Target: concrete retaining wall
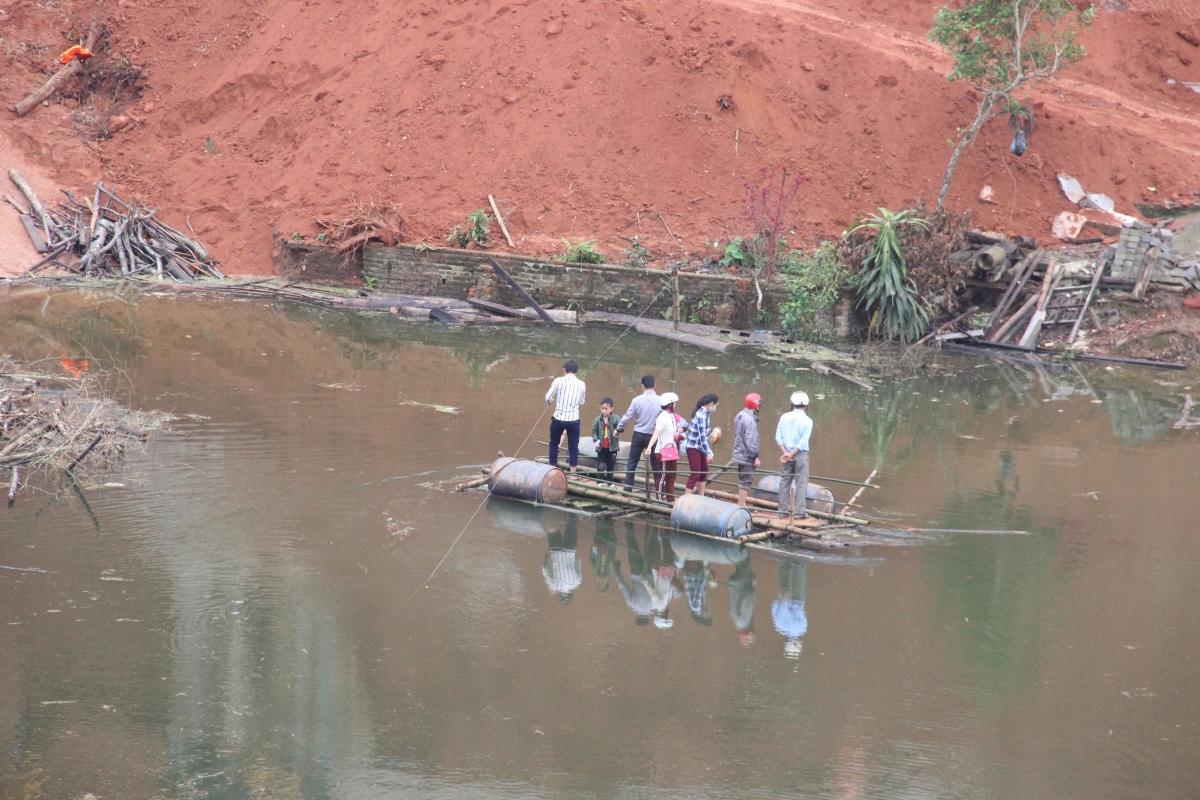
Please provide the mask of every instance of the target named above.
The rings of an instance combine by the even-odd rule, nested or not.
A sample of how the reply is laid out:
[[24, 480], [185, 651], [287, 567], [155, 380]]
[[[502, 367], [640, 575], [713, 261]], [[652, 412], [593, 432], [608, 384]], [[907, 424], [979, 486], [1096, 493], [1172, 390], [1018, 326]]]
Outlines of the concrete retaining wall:
[[[541, 304], [564, 308], [640, 315], [650, 304], [646, 317], [664, 318], [673, 308], [669, 274], [661, 271], [602, 265], [569, 265], [524, 256], [494, 255], [503, 268]], [[485, 262], [486, 254], [479, 251], [429, 247], [367, 245], [363, 253], [363, 272], [367, 279], [375, 278], [375, 291], [386, 294], [411, 294], [465, 299], [472, 296], [519, 308], [525, 306], [519, 295]], [[756, 310], [757, 295], [752, 281], [731, 276], [711, 276], [684, 273], [680, 275], [681, 312], [682, 320], [742, 329], [778, 328], [778, 305], [787, 298], [785, 288], [777, 284], [763, 289], [763, 315]], [[839, 338], [849, 338], [852, 328], [851, 299], [845, 296], [827, 318]]]
[[277, 238], [274, 245], [273, 262], [279, 275], [293, 280], [344, 286], [363, 286], [363, 275], [361, 253], [355, 252], [349, 260], [328, 246], [309, 244]]

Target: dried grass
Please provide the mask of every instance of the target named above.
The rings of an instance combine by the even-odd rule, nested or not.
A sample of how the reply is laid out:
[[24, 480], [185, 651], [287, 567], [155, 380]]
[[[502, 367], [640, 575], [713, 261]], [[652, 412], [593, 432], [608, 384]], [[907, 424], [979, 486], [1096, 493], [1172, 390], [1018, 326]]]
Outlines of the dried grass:
[[400, 205], [380, 197], [365, 204], [352, 197], [350, 201], [353, 210], [344, 217], [314, 219], [317, 226], [328, 231], [327, 242], [335, 247], [336, 251], [349, 258], [369, 241], [377, 240], [390, 247], [403, 241], [404, 219], [400, 212]]

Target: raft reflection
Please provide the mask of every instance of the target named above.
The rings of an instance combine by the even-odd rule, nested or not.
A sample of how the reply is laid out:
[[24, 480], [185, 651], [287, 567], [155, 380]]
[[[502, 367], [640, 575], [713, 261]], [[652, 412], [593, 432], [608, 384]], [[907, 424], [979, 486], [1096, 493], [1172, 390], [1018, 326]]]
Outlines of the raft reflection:
[[[579, 542], [582, 536], [598, 594], [607, 594], [614, 582], [627, 608], [633, 612], [635, 625], [667, 631], [675, 626], [673, 607], [686, 614], [694, 624], [707, 628], [715, 627], [713, 608], [722, 589], [728, 591], [729, 620], [740, 643], [749, 649], [756, 641], [754, 622], [757, 588], [754, 561], [749, 551], [734, 543], [717, 542], [659, 526], [642, 519], [605, 519], [574, 513], [558, 508], [491, 496], [488, 501], [488, 516], [494, 526], [526, 536], [545, 538], [547, 548], [541, 572], [548, 591], [566, 605], [580, 591], [585, 591]], [[775, 631], [784, 639], [782, 651], [787, 658], [799, 658], [808, 624], [805, 608], [806, 563], [788, 558], [778, 564], [778, 593], [770, 608]]]

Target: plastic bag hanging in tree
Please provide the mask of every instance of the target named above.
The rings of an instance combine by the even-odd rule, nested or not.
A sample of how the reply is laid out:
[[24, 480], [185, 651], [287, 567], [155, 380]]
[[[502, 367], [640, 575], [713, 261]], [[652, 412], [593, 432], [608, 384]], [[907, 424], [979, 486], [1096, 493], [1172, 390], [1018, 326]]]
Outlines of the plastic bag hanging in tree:
[[1026, 137], [1031, 134], [1034, 127], [1034, 123], [1031, 110], [1027, 107], [1021, 106], [1010, 114], [1009, 124], [1014, 133], [1014, 138], [1010, 147], [1010, 152], [1019, 157], [1023, 155], [1027, 148]]

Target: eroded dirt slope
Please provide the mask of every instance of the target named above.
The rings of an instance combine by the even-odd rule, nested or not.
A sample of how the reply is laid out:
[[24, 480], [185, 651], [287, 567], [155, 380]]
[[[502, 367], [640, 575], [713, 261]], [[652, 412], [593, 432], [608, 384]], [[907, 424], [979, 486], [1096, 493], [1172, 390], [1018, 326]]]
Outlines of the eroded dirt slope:
[[[52, 105], [19, 120], [3, 111], [3, 134], [29, 165], [70, 187], [100, 177], [161, 207], [167, 220], [191, 223], [234, 272], [267, 272], [273, 233], [316, 235], [312, 218], [342, 211], [349, 197], [385, 196], [403, 204], [410, 240], [437, 242], [490, 192], [503, 202], [520, 250], [547, 253], [562, 248], [562, 237], [594, 239], [612, 257], [637, 233], [656, 252], [704, 252], [714, 240], [740, 234], [744, 184], [785, 163], [806, 176], [799, 238], [835, 235], [860, 211], [935, 198], [955, 130], [974, 112], [965, 85], [945, 82], [949, 60], [924, 40], [934, 5], [910, 0], [671, 0], [570, 0], [362, 3], [346, 0], [181, 2], [122, 0], [110, 3], [111, 46], [143, 69], [148, 81], [140, 99], [123, 110], [133, 123], [107, 140], [85, 141], [76, 111]], [[1022, 160], [1008, 155], [1009, 132], [1003, 120], [993, 121], [959, 167], [950, 205], [976, 210], [983, 226], [1047, 236], [1051, 216], [1066, 207], [1053, 177], [1061, 170], [1114, 197], [1126, 213], [1141, 199], [1188, 198], [1200, 184], [1200, 97], [1181, 83], [1200, 80], [1200, 51], [1175, 33], [1200, 34], [1200, 11], [1186, 3], [1166, 2], [1102, 16], [1085, 37], [1090, 59], [1031, 95], [1040, 123]], [[47, 8], [26, 0], [0, 0], [0, 91], [8, 104], [39, 84], [75, 21], [91, 14], [90, 2]], [[984, 183], [993, 185], [998, 205], [981, 205], [976, 196]], [[94, 118], [122, 111], [97, 100]]]

